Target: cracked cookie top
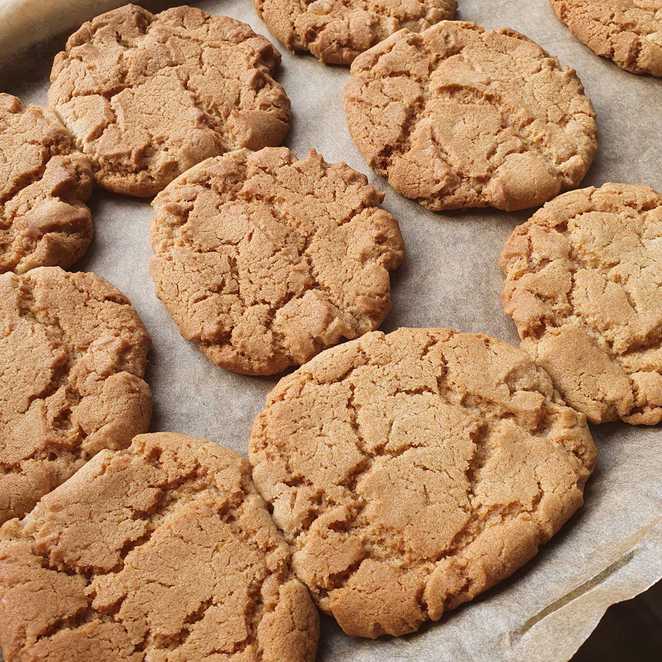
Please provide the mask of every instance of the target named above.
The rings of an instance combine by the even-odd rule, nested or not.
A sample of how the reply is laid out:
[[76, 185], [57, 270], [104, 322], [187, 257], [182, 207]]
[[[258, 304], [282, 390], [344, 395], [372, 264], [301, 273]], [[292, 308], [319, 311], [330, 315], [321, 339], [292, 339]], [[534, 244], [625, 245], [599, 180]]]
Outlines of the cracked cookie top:
[[85, 204], [91, 193], [93, 177], [89, 160], [76, 149], [73, 138], [53, 113], [35, 106], [24, 106], [18, 98], [2, 93], [0, 97], [0, 273], [11, 271], [22, 273], [39, 266], [53, 266], [70, 267], [82, 257], [91, 243], [93, 231], [90, 211]]
[[346, 65], [350, 64], [358, 55], [402, 28], [407, 28], [413, 31], [421, 31], [442, 20], [454, 18], [457, 7], [457, 0], [419, 0], [387, 2], [378, 0], [254, 0], [257, 11], [272, 33], [290, 50], [308, 51], [324, 63]]
[[318, 636], [318, 615], [305, 587], [290, 572], [290, 550], [278, 532], [252, 482], [248, 462], [235, 453], [210, 442], [169, 433], [138, 435], [126, 451], [103, 451], [65, 483], [45, 497], [23, 521], [13, 520], [0, 529], [0, 632], [6, 659], [32, 659], [85, 662], [112, 661], [261, 660], [268, 662], [313, 662]]
[[662, 0], [549, 0], [558, 17], [569, 29], [573, 35], [597, 54], [611, 60], [624, 69], [633, 73], [662, 76]]
[[589, 188], [565, 194], [548, 203], [528, 221], [516, 228], [503, 249], [501, 264], [506, 280], [502, 297], [505, 309], [515, 322], [524, 347], [548, 371], [565, 400], [595, 423], [620, 419], [628, 423], [654, 425], [662, 421], [662, 196], [648, 187], [607, 183], [599, 189]]
[[189, 167], [211, 156], [242, 147], [252, 149], [281, 144], [289, 126], [289, 101], [282, 87], [272, 78], [281, 57], [266, 39], [254, 33], [248, 25], [228, 17], [208, 15], [196, 8], [182, 6], [154, 15], [135, 5], [128, 5], [101, 15], [84, 25], [68, 39], [65, 50], [56, 56], [51, 74], [49, 102], [75, 136], [82, 150], [91, 157], [98, 183], [113, 191], [138, 196], [152, 196]]
[[257, 488], [273, 508], [273, 518], [294, 548], [293, 567], [324, 611], [332, 614], [347, 634], [370, 637], [405, 634], [488, 589], [527, 562], [582, 504], [583, 486], [593, 467], [596, 451], [584, 416], [562, 403], [548, 375], [523, 351], [487, 336], [440, 329], [401, 329], [388, 335], [376, 332], [327, 351], [278, 383], [254, 425], [249, 455]]
[[489, 206], [508, 211], [536, 206], [579, 184], [589, 168], [597, 149], [597, 131], [594, 111], [574, 71], [561, 66], [558, 61], [521, 34], [508, 30], [487, 31], [472, 23], [444, 21], [419, 34], [404, 29], [358, 57], [350, 68], [352, 76], [345, 89], [345, 109], [352, 138], [372, 167], [400, 193], [433, 210]]
[[293, 365], [303, 364], [322, 349], [377, 328], [390, 308], [390, 270], [397, 268], [403, 257], [403, 246], [398, 224], [389, 213], [377, 207], [384, 196], [368, 184], [365, 177], [345, 164], [328, 164], [314, 151], [301, 160], [286, 148], [266, 148], [256, 153], [238, 151], [205, 161], [178, 178], [157, 197], [153, 204], [156, 213], [151, 232], [153, 250], [151, 271], [159, 298], [164, 302], [185, 338], [198, 344], [211, 361], [227, 369], [246, 374], [276, 374]]
[[67, 273], [57, 267], [41, 267], [24, 275], [6, 274], [0, 276], [0, 523], [12, 517], [22, 517], [44, 495], [68, 478], [87, 460], [101, 449], [127, 447], [134, 435], [148, 430], [151, 411], [150, 391], [143, 379], [149, 340], [141, 321], [127, 299], [107, 282], [91, 273]]

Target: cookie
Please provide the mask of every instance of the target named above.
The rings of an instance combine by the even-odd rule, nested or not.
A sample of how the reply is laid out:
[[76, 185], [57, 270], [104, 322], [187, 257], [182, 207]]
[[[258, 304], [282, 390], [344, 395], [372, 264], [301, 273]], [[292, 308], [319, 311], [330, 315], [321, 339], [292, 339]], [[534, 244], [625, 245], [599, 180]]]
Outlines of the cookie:
[[549, 0], [558, 17], [569, 29], [573, 35], [597, 54], [613, 61], [620, 67], [633, 73], [662, 76], [662, 0]]
[[589, 188], [565, 194], [548, 203], [528, 221], [516, 228], [503, 249], [501, 266], [506, 278], [503, 294], [504, 309], [515, 321], [524, 348], [548, 371], [565, 400], [595, 423], [620, 420], [633, 424], [654, 425], [662, 421], [662, 195], [646, 187], [620, 184], [607, 184], [599, 188]]
[[350, 68], [352, 76], [345, 89], [345, 109], [352, 138], [370, 165], [403, 195], [434, 211], [489, 206], [509, 212], [539, 205], [565, 189], [576, 186], [586, 174], [597, 149], [597, 132], [594, 111], [574, 71], [566, 68], [527, 38], [511, 30], [489, 31], [467, 22], [442, 22], [419, 34], [404, 29], [358, 57]]
[[318, 615], [305, 587], [290, 574], [290, 550], [278, 532], [252, 482], [248, 463], [235, 453], [209, 442], [169, 433], [138, 435], [127, 451], [103, 451], [55, 491], [44, 497], [24, 521], [12, 520], [0, 529], [0, 633], [6, 661], [30, 659], [58, 662], [223, 660], [313, 662], [318, 636]]
[[143, 379], [149, 342], [145, 329], [130, 303], [118, 290], [92, 273], [67, 273], [57, 267], [42, 267], [19, 276], [10, 273], [0, 276], [0, 464], [0, 523], [12, 517], [22, 517], [44, 495], [71, 476], [81, 465], [101, 449], [127, 447], [134, 435], [148, 429], [151, 410], [150, 390]]
[[210, 360], [221, 367], [244, 374], [269, 375], [303, 363], [323, 349], [377, 328], [390, 308], [390, 270], [397, 268], [403, 257], [403, 243], [397, 223], [389, 213], [377, 207], [384, 196], [368, 184], [366, 178], [345, 164], [328, 164], [314, 151], [301, 160], [286, 148], [266, 148], [258, 152], [238, 151], [205, 161], [178, 178], [154, 200], [155, 216], [150, 234], [154, 251], [150, 269], [159, 295], [185, 338], [197, 343]]
[[457, 6], [456, 0], [419, 0], [412, 2], [398, 0], [388, 3], [365, 0], [348, 2], [341, 0], [319, 0], [312, 2], [302, 2], [290, 0], [254, 0], [256, 10], [271, 32], [289, 49], [295, 51], [308, 51], [324, 63], [331, 64], [348, 65], [360, 54], [402, 28], [407, 28], [413, 31], [421, 31], [442, 20], [454, 18]]
[[524, 565], [582, 504], [583, 487], [593, 467], [596, 451], [584, 416], [563, 404], [544, 370], [536, 366], [524, 351], [483, 335], [440, 329], [401, 329], [386, 336], [378, 331], [323, 353], [278, 383], [255, 422], [250, 443], [250, 460], [257, 489], [272, 506], [274, 519], [294, 548], [292, 566], [311, 591], [322, 610], [332, 615], [347, 634], [360, 636], [403, 635], [480, 594]]
[[225, 16], [210, 16], [196, 8], [181, 6], [154, 15], [135, 5], [128, 5], [101, 15], [84, 25], [68, 39], [65, 50], [56, 56], [51, 74], [49, 102], [75, 136], [82, 150], [92, 158], [97, 181], [110, 191], [143, 197], [154, 195], [185, 170], [206, 158], [238, 148], [258, 149], [283, 142], [289, 125], [289, 100], [282, 88], [272, 77], [279, 65], [280, 55], [266, 39], [254, 33], [248, 25]]
[[54, 114], [35, 106], [24, 106], [17, 97], [0, 93], [0, 217], [0, 273], [11, 271], [22, 273], [39, 266], [60, 266], [66, 269], [76, 263], [86, 252], [92, 240], [93, 230], [90, 211], [84, 202], [90, 197], [93, 178], [90, 161], [76, 149], [73, 138]]

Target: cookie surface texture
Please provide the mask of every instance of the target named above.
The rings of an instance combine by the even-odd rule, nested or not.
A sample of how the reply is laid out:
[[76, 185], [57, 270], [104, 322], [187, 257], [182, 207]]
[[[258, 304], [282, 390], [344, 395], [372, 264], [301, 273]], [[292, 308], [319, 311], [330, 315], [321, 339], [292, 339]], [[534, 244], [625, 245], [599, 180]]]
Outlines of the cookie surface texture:
[[11, 517], [22, 517], [45, 494], [67, 479], [88, 459], [101, 449], [126, 447], [135, 434], [148, 430], [151, 411], [150, 389], [143, 379], [149, 342], [145, 329], [130, 303], [119, 291], [92, 273], [68, 273], [56, 267], [42, 267], [19, 276], [10, 273], [0, 276], [0, 466], [0, 523]]
[[574, 71], [566, 68], [523, 35], [509, 30], [487, 31], [473, 23], [445, 21], [419, 34], [404, 29], [355, 59], [345, 91], [345, 109], [351, 137], [370, 165], [403, 195], [434, 211], [488, 206], [508, 211], [537, 206], [581, 182], [598, 148], [595, 114]]
[[44, 497], [26, 519], [8, 521], [0, 531], [0, 628], [6, 660], [23, 659], [84, 662], [225, 660], [230, 661], [313, 662], [318, 636], [318, 615], [305, 587], [290, 574], [290, 550], [278, 532], [251, 481], [249, 463], [235, 453], [210, 442], [167, 432], [137, 436], [127, 451], [103, 451], [55, 491]]
[[246, 374], [276, 374], [293, 365], [302, 364], [318, 352], [346, 338], [354, 338], [379, 326], [390, 307], [390, 270], [397, 268], [403, 257], [403, 245], [397, 222], [389, 213], [377, 207], [384, 196], [368, 184], [365, 177], [345, 164], [327, 164], [315, 151], [300, 160], [287, 148], [268, 148], [255, 153], [239, 151], [205, 161], [177, 179], [155, 199], [151, 235], [154, 252], [150, 269], [159, 295], [185, 338], [196, 343], [212, 362], [227, 369]]
[[529, 220], [515, 229], [503, 250], [501, 266], [506, 278], [503, 296], [504, 309], [515, 321], [524, 348], [548, 371], [565, 400], [595, 423], [619, 420], [634, 424], [658, 424], [662, 418], [662, 196], [648, 187], [607, 183], [600, 188], [589, 188], [564, 194], [546, 205]]
[[662, 77], [662, 0], [549, 0], [560, 20], [567, 26], [573, 35], [597, 54], [613, 61], [620, 67], [633, 73], [642, 74], [649, 74]]
[[273, 507], [273, 518], [294, 547], [293, 567], [325, 612], [332, 614], [347, 634], [369, 637], [405, 634], [480, 594], [525, 564], [582, 504], [583, 486], [593, 467], [596, 452], [584, 416], [561, 403], [545, 371], [535, 366], [526, 352], [485, 336], [438, 329], [401, 329], [388, 335], [376, 332], [327, 351], [278, 383], [253, 428], [249, 456], [257, 489]]
[[249, 26], [226, 16], [209, 16], [197, 8], [181, 6], [154, 15], [135, 5], [128, 5], [101, 15], [83, 26], [69, 38], [65, 50], [56, 56], [51, 74], [49, 103], [76, 137], [81, 149], [92, 158], [97, 182], [112, 191], [142, 197], [154, 195], [177, 176], [203, 159], [239, 148], [259, 149], [269, 145], [279, 145], [284, 140], [289, 124], [289, 101], [282, 87], [273, 78], [281, 57], [266, 39], [254, 33]]
[[425, 0], [385, 2], [370, 0], [354, 0], [348, 3], [344, 0], [254, 0], [257, 11], [272, 33], [290, 50], [308, 51], [324, 63], [347, 65], [358, 55], [402, 28], [407, 28], [413, 31], [421, 31], [440, 21], [454, 18], [457, 7], [456, 0]]
[[0, 94], [0, 273], [11, 271], [22, 273], [39, 266], [60, 266], [66, 269], [76, 263], [86, 252], [92, 240], [93, 230], [90, 211], [85, 203], [90, 196], [93, 180], [91, 164], [76, 148], [72, 137], [53, 113], [35, 106], [24, 106], [19, 99], [8, 94]]

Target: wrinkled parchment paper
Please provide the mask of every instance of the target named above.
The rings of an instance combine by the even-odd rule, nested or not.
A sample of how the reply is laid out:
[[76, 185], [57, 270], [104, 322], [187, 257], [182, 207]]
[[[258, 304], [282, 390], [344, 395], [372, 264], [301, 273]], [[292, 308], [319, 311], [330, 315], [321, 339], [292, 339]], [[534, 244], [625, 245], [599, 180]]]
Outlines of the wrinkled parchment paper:
[[[662, 578], [662, 430], [607, 425], [593, 428], [600, 450], [599, 466], [588, 486], [585, 507], [535, 559], [506, 583], [413, 636], [376, 642], [352, 640], [342, 634], [330, 619], [324, 619], [319, 659], [350, 662], [419, 661], [431, 662], [494, 661], [558, 662], [569, 658], [592, 631], [609, 605], [634, 596]], [[301, 155], [314, 146], [331, 162], [343, 160], [366, 174], [386, 193], [385, 205], [400, 221], [408, 252], [407, 263], [394, 278], [394, 308], [383, 328], [388, 331], [400, 326], [449, 326], [464, 330], [482, 331], [515, 343], [517, 334], [498, 304], [502, 281], [496, 262], [502, 246], [513, 227], [530, 215], [479, 211], [436, 215], [397, 195], [383, 181], [373, 176], [349, 138], [342, 109], [342, 89], [348, 75], [345, 69], [322, 66], [309, 56], [293, 56], [283, 53], [282, 82], [292, 101], [294, 122], [287, 144]], [[79, 268], [97, 272], [129, 295], [147, 326], [154, 343], [149, 376], [156, 402], [152, 430], [171, 430], [206, 437], [245, 453], [251, 423], [275, 380], [236, 376], [213, 366], [181, 337], [155, 295], [148, 273], [150, 207], [145, 203], [97, 192], [92, 205], [96, 230], [94, 247]], [[579, 72], [599, 116], [601, 148], [585, 185], [616, 181], [648, 184], [662, 191], [662, 80], [628, 74], [583, 48], [556, 19], [546, 0], [460, 0], [461, 18], [493, 27], [508, 26], [523, 32]], [[45, 103], [50, 60], [64, 38], [32, 50], [29, 57], [0, 62], [0, 86], [30, 102]], [[197, 5], [212, 13], [224, 13], [246, 21], [262, 34], [270, 34], [255, 14], [251, 0], [204, 0]], [[38, 5], [52, 15], [52, 5], [119, 4], [103, 0], [87, 3], [83, 0], [0, 0], [0, 17], [10, 4]], [[16, 25], [0, 20], [0, 32]], [[0, 33], [0, 43], [7, 43], [8, 36]]]

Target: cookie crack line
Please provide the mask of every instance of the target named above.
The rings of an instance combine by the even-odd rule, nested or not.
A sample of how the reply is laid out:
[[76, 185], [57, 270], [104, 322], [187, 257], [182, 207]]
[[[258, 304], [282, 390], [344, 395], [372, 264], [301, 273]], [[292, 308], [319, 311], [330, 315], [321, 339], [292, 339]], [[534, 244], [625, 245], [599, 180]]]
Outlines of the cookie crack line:
[[[358, 418], [360, 407], [355, 401], [355, 386], [352, 381], [354, 372], [370, 366], [370, 363], [358, 365], [334, 383], [341, 384], [347, 381], [350, 393], [347, 403], [347, 407], [350, 412], [350, 421], [356, 435], [356, 443], [368, 462], [361, 465], [359, 470], [351, 474], [351, 482], [354, 487], [363, 476], [372, 470], [374, 460], [382, 458], [397, 458], [418, 447], [414, 446], [407, 446], [395, 451], [388, 451], [389, 433], [382, 444], [370, 451], [362, 438]], [[495, 407], [497, 402], [483, 399], [475, 393], [466, 393], [464, 397], [470, 397], [479, 401], [471, 405], [454, 402], [443, 397], [444, 393], [439, 385], [443, 380], [446, 369], [444, 365], [441, 374], [437, 376], [438, 392], [424, 387], [413, 390], [404, 389], [395, 391], [391, 396], [406, 395], [419, 395], [425, 393], [439, 396], [441, 402], [445, 404], [459, 406], [463, 409], [474, 414], [484, 416], [484, 410], [486, 406]], [[470, 435], [474, 444], [474, 451], [466, 470], [469, 485], [468, 492], [471, 498], [475, 497], [474, 490], [481, 468], [489, 460], [489, 455], [485, 453], [485, 441], [487, 436], [488, 424], [482, 424], [476, 433]], [[430, 335], [431, 347], [436, 344]], [[454, 549], [451, 554], [460, 550]], [[451, 332], [452, 339], [455, 332]], [[467, 527], [474, 523], [469, 522]], [[425, 560], [420, 563], [425, 564]]]
[[[655, 354], [662, 339], [662, 317], [657, 314], [658, 292], [662, 277], [654, 246], [662, 208], [659, 194], [646, 187], [621, 184], [607, 184], [599, 188], [591, 188], [568, 193], [547, 204], [527, 222], [515, 230], [503, 249], [500, 264], [506, 278], [502, 297], [506, 312], [513, 318], [524, 347], [550, 372], [564, 398], [595, 422], [620, 419], [635, 424], [656, 424], [660, 421], [659, 390], [662, 385], [662, 367]], [[571, 350], [561, 367], [551, 359], [550, 348], [562, 342]], [[591, 370], [585, 369], [587, 351], [591, 356]]]
[[[3, 625], [4, 653], [56, 652], [65, 635], [75, 646], [103, 626], [114, 628], [110, 636], [119, 645], [138, 652], [169, 655], [171, 651], [195, 659], [217, 654], [234, 655], [250, 650], [257, 659], [272, 659], [276, 651], [289, 659], [312, 662], [318, 635], [317, 617], [308, 595], [291, 573], [289, 550], [278, 533], [254, 487], [248, 463], [237, 454], [213, 443], [167, 432], [137, 436], [128, 450], [102, 452], [60, 489], [47, 496], [24, 521], [13, 520], [3, 527], [0, 541], [0, 584], [6, 581], [3, 604], [13, 604], [18, 617]], [[62, 602], [49, 605], [35, 627], [22, 625], [22, 600], [33, 603], [43, 591], [60, 583]], [[181, 600], [173, 613], [177, 618], [154, 616], [148, 599]], [[199, 591], [182, 583], [183, 563], [202, 563]], [[129, 525], [122, 538], [104, 534], [116, 519], [123, 523], [143, 522], [143, 532]], [[82, 538], [96, 531], [109, 549], [91, 550], [101, 542], [93, 536], [88, 543]], [[35, 561], [44, 572], [20, 578]], [[164, 566], [164, 572], [154, 574], [154, 562]], [[188, 561], [180, 558], [183, 549], [192, 555]], [[88, 508], [96, 514], [86, 523]], [[134, 574], [146, 574], [141, 581]]]
[[[345, 107], [353, 139], [370, 164], [402, 194], [436, 211], [479, 206], [491, 206], [509, 211], [534, 206], [579, 183], [594, 157], [597, 144], [594, 112], [575, 73], [521, 35], [510, 30], [488, 32], [471, 23], [442, 22], [420, 34], [402, 31], [362, 55], [352, 65], [352, 77], [345, 91]], [[532, 172], [532, 184], [515, 180], [517, 170]], [[480, 103], [491, 107], [491, 113], [469, 112]], [[481, 59], [493, 54], [491, 48], [501, 58], [485, 66]], [[460, 134], [472, 147], [462, 151], [457, 144]], [[442, 79], [448, 60], [457, 61], [455, 68]], [[492, 45], [499, 38], [509, 49]], [[563, 99], [552, 98], [552, 86]], [[538, 60], [536, 71], [530, 71], [532, 61]], [[528, 84], [515, 85], [514, 81], [520, 78]], [[524, 63], [516, 70], [518, 56]], [[379, 122], [380, 111], [388, 121]], [[511, 48], [507, 40], [521, 44]], [[458, 119], [451, 111], [458, 110]]]
[[631, 73], [662, 76], [662, 42], [656, 38], [662, 27], [662, 12], [659, 8], [638, 6], [635, 2], [621, 3], [616, 7], [604, 7], [605, 3], [598, 0], [549, 0], [559, 19], [577, 39], [599, 56], [612, 60], [619, 67]]
[[0, 273], [11, 271], [21, 274], [40, 266], [58, 265], [67, 268], [80, 259], [91, 243], [93, 231], [90, 212], [85, 203], [90, 194], [92, 176], [90, 162], [74, 148], [74, 140], [55, 116], [36, 106], [25, 106], [17, 97], [0, 93], [0, 178], [3, 182], [0, 193]]
[[4, 337], [0, 347], [0, 362], [12, 369], [1, 376], [4, 381], [11, 380], [12, 388], [1, 393], [0, 428], [5, 436], [0, 448], [0, 477], [2, 484], [0, 503], [0, 520], [24, 515], [43, 494], [57, 487], [100, 449], [128, 444], [132, 435], [146, 428], [151, 411], [149, 387], [143, 378], [149, 342], [145, 329], [127, 299], [103, 280], [89, 273], [68, 273], [57, 267], [42, 267], [21, 275], [5, 274], [0, 278], [3, 304], [0, 314]]
[[[370, 637], [414, 631], [424, 620], [438, 620], [444, 611], [473, 598], [529, 560], [580, 506], [583, 486], [593, 467], [595, 451], [584, 418], [559, 402], [547, 375], [521, 351], [488, 338], [445, 330], [400, 330], [388, 336], [376, 332], [329, 351], [280, 382], [256, 420], [251, 437], [249, 456], [258, 489], [273, 506], [273, 517], [295, 549], [293, 560], [295, 572], [308, 586], [323, 610], [333, 614], [347, 633]], [[523, 555], [504, 540], [492, 550], [490, 540], [499, 541], [503, 531], [517, 530], [524, 536]], [[377, 607], [381, 590], [403, 591], [402, 601]], [[494, 578], [482, 578], [474, 565], [481, 556], [489, 557]], [[475, 384], [465, 353], [490, 363], [476, 368]], [[560, 462], [566, 468], [556, 477], [550, 467]], [[434, 516], [435, 534], [423, 523]], [[361, 617], [355, 612], [361, 602]]]
[[[366, 178], [343, 164], [328, 164], [314, 151], [301, 160], [285, 148], [265, 148], [255, 153], [240, 150], [207, 160], [171, 184], [154, 200], [155, 216], [151, 231], [154, 253], [151, 272], [159, 294], [185, 337], [201, 346], [211, 360], [221, 366], [248, 374], [274, 374], [301, 363], [344, 338], [353, 338], [379, 325], [390, 308], [390, 272], [400, 265], [404, 250], [396, 220], [377, 206], [384, 197], [369, 185]], [[193, 262], [195, 254], [203, 255], [203, 261]]]
[[349, 65], [356, 56], [401, 28], [407, 27], [413, 30], [422, 30], [441, 20], [454, 18], [458, 4], [454, 0], [424, 0], [418, 3], [385, 5], [368, 2], [348, 2], [344, 0], [334, 0], [328, 3], [322, 11], [312, 2], [285, 3], [281, 0], [270, 2], [263, 0], [253, 0], [258, 14], [284, 46], [292, 51], [308, 51], [324, 64]]
[[[65, 351], [66, 358], [61, 365], [55, 368], [48, 383], [39, 392], [31, 394], [27, 400], [25, 408], [20, 414], [25, 414], [32, 406], [34, 402], [46, 400], [64, 387], [69, 410], [79, 404], [85, 396], [71, 383], [70, 376], [74, 369], [80, 369], [79, 363], [89, 348], [81, 351], [68, 341], [66, 331], [62, 326], [58, 317], [54, 315], [44, 318], [45, 309], [39, 310], [42, 314], [37, 316], [33, 297], [34, 285], [29, 277], [23, 279], [21, 295], [26, 306], [19, 309], [20, 317], [47, 329], [46, 335], [51, 342], [55, 341], [53, 330], [57, 337], [58, 348]], [[65, 449], [67, 453], [76, 454], [82, 458], [81, 445], [85, 436], [89, 436], [98, 430], [90, 430], [85, 433], [79, 426], [75, 445], [68, 444]], [[34, 453], [24, 457], [15, 465], [17, 466], [28, 460], [33, 459], [48, 452], [47, 448], [42, 449], [35, 449]], [[104, 381], [115, 375], [121, 375], [126, 371], [114, 372], [104, 376], [93, 370], [89, 370], [88, 375], [94, 375]], [[133, 375], [142, 379], [140, 375], [133, 373], [126, 373]], [[89, 293], [78, 290], [83, 294], [88, 295]], [[10, 335], [14, 331], [10, 328]], [[115, 339], [120, 339], [116, 334]], [[58, 446], [54, 443], [53, 448]]]
[[[277, 70], [281, 57], [267, 40], [253, 32], [248, 25], [225, 16], [210, 16], [193, 7], [178, 7], [153, 15], [134, 4], [107, 13], [82, 26], [69, 40], [65, 50], [56, 57], [51, 77], [49, 104], [71, 130], [82, 150], [92, 158], [97, 181], [110, 190], [140, 197], [154, 195], [185, 170], [209, 157], [239, 147], [258, 148], [282, 143], [289, 124], [289, 101], [282, 87], [271, 75]], [[201, 77], [213, 81], [212, 88], [203, 88]], [[92, 62], [85, 47], [94, 46]], [[105, 71], [100, 77], [94, 71]]]
[[[468, 483], [467, 494], [470, 507], [468, 511], [457, 501], [458, 507], [463, 509], [471, 517], [457, 533], [447, 548], [432, 558], [414, 560], [413, 565], [430, 571], [433, 566], [443, 560], [459, 554], [475, 541], [482, 532], [477, 526], [481, 521], [485, 523], [492, 513], [490, 508], [485, 509], [473, 503], [477, 497], [475, 492], [481, 469], [489, 459], [486, 446], [487, 424], [481, 426], [475, 436], [470, 434], [474, 445], [473, 454], [468, 463], [466, 473]], [[357, 420], [359, 406], [353, 402], [354, 388], [350, 383], [351, 396], [347, 403], [352, 413], [350, 417], [356, 436], [356, 443], [368, 462], [359, 465], [356, 472], [351, 474], [343, 484], [353, 491], [364, 476], [373, 470], [375, 460], [382, 458], [398, 458], [417, 448], [416, 446], [405, 447], [398, 451], [388, 451], [385, 447], [388, 443], [388, 433], [384, 445], [370, 454], [362, 438]], [[397, 553], [372, 555], [373, 550], [367, 545], [367, 554], [344, 572], [334, 574], [331, 582], [333, 590], [343, 588], [356, 572], [364, 561], [371, 559], [382, 561], [388, 560], [392, 561], [400, 558]], [[497, 515], [505, 511], [514, 517], [527, 513], [534, 516], [545, 492], [538, 481], [539, 493], [532, 508], [526, 509], [519, 503], [519, 509], [513, 511], [510, 503], [505, 508], [496, 508]], [[347, 526], [347, 531], [364, 528], [361, 523], [356, 524], [367, 504], [363, 500], [353, 513], [353, 517]], [[412, 391], [398, 391], [394, 395], [403, 394], [412, 395]], [[413, 466], [428, 471], [433, 471], [413, 462]], [[503, 524], [503, 519], [487, 526]], [[294, 542], [307, 532], [301, 531]], [[313, 519], [308, 525], [307, 530], [315, 523]], [[542, 528], [535, 522], [539, 528], [542, 536]], [[427, 487], [423, 486], [427, 497]], [[428, 394], [433, 391], [420, 391]], [[474, 409], [481, 410], [477, 405]], [[441, 470], [448, 476], [448, 472]]]

